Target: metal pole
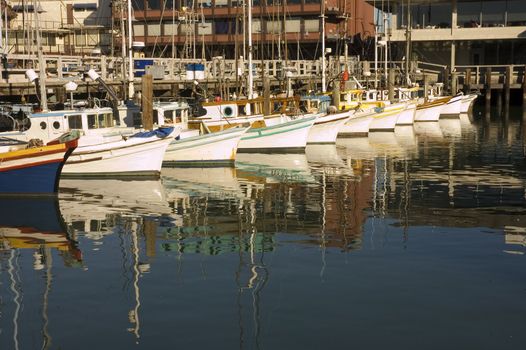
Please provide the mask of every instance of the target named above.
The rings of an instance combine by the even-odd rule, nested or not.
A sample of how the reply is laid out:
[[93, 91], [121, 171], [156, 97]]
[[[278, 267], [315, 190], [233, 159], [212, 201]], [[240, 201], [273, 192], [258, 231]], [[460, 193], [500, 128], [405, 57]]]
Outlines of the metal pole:
[[248, 24], [247, 22], [248, 28], [248, 76], [247, 89], [248, 99], [251, 99], [253, 96], [253, 83], [252, 60], [252, 0], [248, 0]]
[[132, 11], [131, 0], [127, 0], [128, 17], [127, 15], [128, 21], [128, 60], [129, 58], [128, 67], [128, 99], [132, 99], [134, 95], [134, 82], [133, 61], [132, 42], [133, 38], [132, 29]]
[[322, 93], [326, 93], [326, 67], [325, 50], [326, 52], [325, 45], [325, 1], [321, 1], [321, 24], [322, 28], [321, 32], [322, 52], [322, 58], [321, 62], [322, 66], [321, 68], [322, 74]]
[[407, 11], [406, 35], [406, 39], [405, 68], [406, 80], [406, 84], [408, 84], [410, 80], [409, 67], [410, 58], [411, 54], [411, 47], [410, 49], [411, 41], [411, 10], [410, 8], [411, 4], [411, 0], [408, 0]]
[[38, 53], [39, 71], [39, 83], [41, 99], [40, 104], [43, 111], [47, 111], [48, 109], [47, 101], [46, 80], [46, 64], [43, 56], [41, 38], [39, 24], [39, 17], [37, 5], [37, 0], [34, 0], [34, 12], [36, 27], [36, 40]]

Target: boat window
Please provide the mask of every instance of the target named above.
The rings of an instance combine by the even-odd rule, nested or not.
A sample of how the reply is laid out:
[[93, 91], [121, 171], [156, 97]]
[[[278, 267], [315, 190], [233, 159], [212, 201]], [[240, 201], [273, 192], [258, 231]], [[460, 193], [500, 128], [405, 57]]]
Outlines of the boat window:
[[[155, 124], [159, 124], [158, 111], [157, 109], [153, 109], [153, 123]], [[165, 119], [166, 117], [166, 113], [164, 113], [165, 115]]]
[[97, 120], [96, 118], [97, 116], [93, 114], [89, 114], [88, 116], [87, 114], [88, 128], [88, 129], [92, 129], [96, 128], [96, 124]]
[[223, 113], [226, 117], [229, 117], [233, 115], [233, 111], [232, 107], [228, 106], [224, 108]]
[[105, 116], [105, 123], [106, 127], [110, 127], [114, 126], [113, 117], [113, 113], [106, 113]]
[[59, 129], [61, 125], [59, 121], [55, 121], [54, 123], [53, 121], [53, 128], [58, 130]]
[[47, 127], [46, 121], [45, 123], [44, 121], [40, 123], [40, 126], [42, 130], [45, 130]]
[[308, 105], [307, 101], [301, 101], [300, 104], [300, 111], [304, 113], [307, 113], [308, 111]]
[[69, 129], [82, 129], [82, 120], [81, 115], [69, 115], [68, 118], [68, 123]]
[[97, 127], [100, 128], [106, 127], [105, 122], [105, 115], [103, 114], [99, 114], [98, 117], [98, 123]]
[[173, 121], [173, 116], [175, 111], [171, 110], [164, 112], [164, 117], [165, 123], [167, 122], [172, 123]]
[[246, 115], [245, 105], [241, 105], [237, 108], [239, 108], [239, 114], [242, 115]]

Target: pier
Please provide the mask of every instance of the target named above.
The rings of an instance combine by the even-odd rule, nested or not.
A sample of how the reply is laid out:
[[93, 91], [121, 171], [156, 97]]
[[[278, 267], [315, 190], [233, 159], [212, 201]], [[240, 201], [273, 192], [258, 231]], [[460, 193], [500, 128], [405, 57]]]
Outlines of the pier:
[[[245, 73], [248, 69], [247, 60], [234, 60], [216, 57], [208, 61], [184, 59], [160, 58], [134, 58], [135, 91], [141, 91], [141, 77], [147, 73], [153, 76], [153, 90], [156, 97], [177, 97], [180, 90], [198, 88], [204, 95], [218, 95], [224, 98], [235, 93], [239, 96], [246, 81]], [[509, 104], [512, 94], [520, 94], [524, 105], [526, 105], [526, 65], [456, 65], [454, 71], [448, 66], [419, 61], [409, 63], [410, 71], [408, 75], [413, 83], [418, 83], [424, 88], [426, 84], [442, 83], [446, 92], [453, 94], [459, 91], [478, 91], [484, 96], [487, 104], [493, 102]], [[86, 77], [86, 72], [90, 69], [97, 71], [105, 82], [123, 95], [126, 83], [125, 62], [119, 57], [97, 56], [74, 56], [48, 55], [44, 57], [48, 79], [46, 83], [51, 101], [62, 102], [66, 99], [64, 85], [69, 81], [75, 81], [78, 85], [77, 95], [101, 94], [98, 84]], [[387, 61], [387, 73], [384, 63], [378, 65], [377, 71], [374, 70], [374, 62], [359, 60], [357, 56], [343, 57], [330, 56], [326, 61], [327, 74], [330, 87], [335, 85], [335, 81], [341, 82], [344, 70], [348, 71], [350, 78], [345, 85], [346, 89], [366, 86], [387, 89], [401, 85], [406, 75], [404, 61]], [[254, 83], [262, 88], [264, 79], [268, 78], [271, 90], [285, 89], [287, 85], [293, 83], [303, 91], [317, 90], [321, 83], [321, 60], [253, 60]], [[25, 72], [30, 67], [38, 71], [39, 67], [35, 59], [26, 55], [9, 55], [10, 66], [0, 81], [0, 94], [5, 97], [14, 100], [35, 95], [35, 86], [26, 79]], [[187, 65], [196, 63], [204, 65], [204, 74], [197, 79], [187, 72]]]

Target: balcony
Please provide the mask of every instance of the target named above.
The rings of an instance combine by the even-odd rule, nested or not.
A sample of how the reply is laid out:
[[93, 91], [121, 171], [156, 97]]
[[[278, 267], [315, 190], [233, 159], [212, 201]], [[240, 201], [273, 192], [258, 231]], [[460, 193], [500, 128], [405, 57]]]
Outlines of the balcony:
[[[430, 41], [475, 40], [494, 40], [517, 39], [526, 39], [526, 26], [511, 26], [509, 27], [492, 27], [470, 28], [439, 28], [411, 29], [411, 37], [412, 41]], [[402, 28], [393, 30], [390, 39], [392, 41], [406, 41], [406, 30]]]

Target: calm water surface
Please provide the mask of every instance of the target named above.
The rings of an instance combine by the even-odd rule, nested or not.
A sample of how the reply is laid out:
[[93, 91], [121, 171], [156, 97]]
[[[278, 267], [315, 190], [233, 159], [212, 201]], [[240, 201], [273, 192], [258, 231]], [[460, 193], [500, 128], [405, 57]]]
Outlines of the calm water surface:
[[506, 122], [476, 117], [472, 124], [468, 118], [421, 124], [363, 138], [339, 140], [337, 146], [315, 146], [300, 155], [240, 155], [235, 168], [163, 169], [161, 181], [62, 180], [59, 199], [1, 199], [0, 230], [0, 345], [2, 349], [237, 349], [314, 349], [337, 348], [376, 349], [523, 349], [526, 343], [526, 130], [521, 111], [512, 110]]

